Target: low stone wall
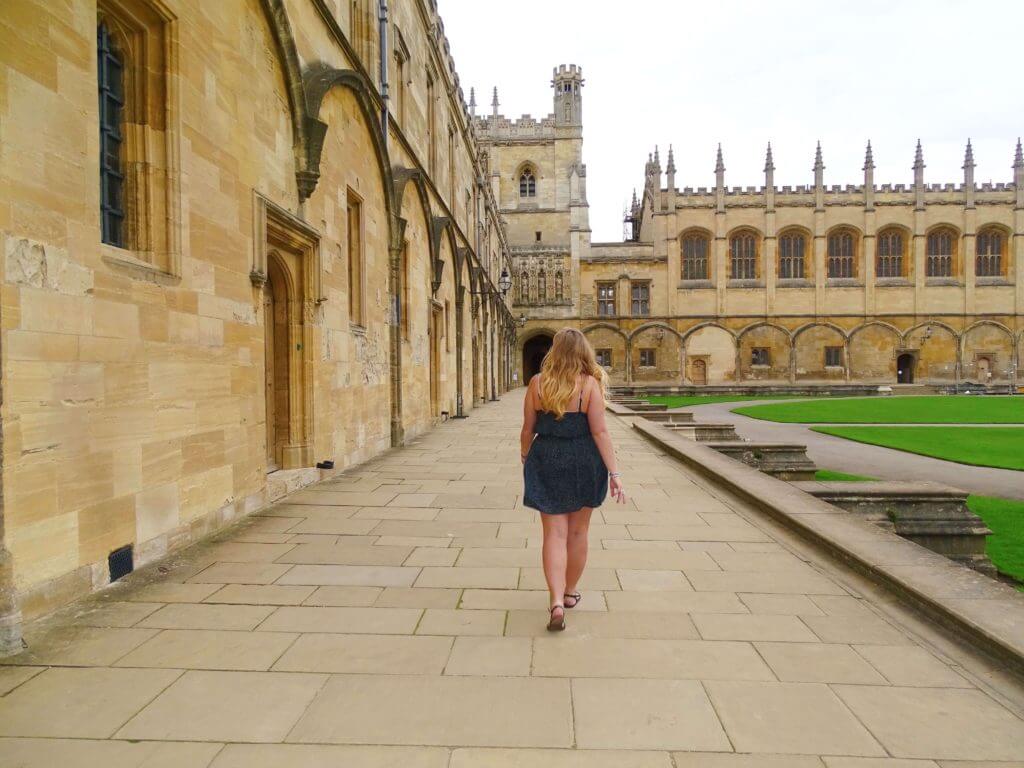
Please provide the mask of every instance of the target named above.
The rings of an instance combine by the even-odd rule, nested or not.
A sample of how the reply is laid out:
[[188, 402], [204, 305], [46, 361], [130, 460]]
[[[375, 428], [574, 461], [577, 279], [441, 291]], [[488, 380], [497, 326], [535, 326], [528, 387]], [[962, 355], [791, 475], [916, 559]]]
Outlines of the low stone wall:
[[968, 492], [953, 487], [927, 482], [812, 482], [793, 483], [800, 489], [828, 503], [843, 508], [926, 548], [992, 577], [998, 576], [997, 570], [985, 552], [986, 537], [992, 532], [967, 506]]
[[668, 423], [664, 425], [676, 434], [700, 442], [738, 442], [742, 439], [736, 433], [734, 425], [730, 423], [694, 423]]
[[727, 442], [706, 442], [707, 447], [779, 479], [788, 481], [813, 480], [817, 469], [815, 464], [807, 457], [805, 445], [784, 443], [751, 442], [739, 440]]

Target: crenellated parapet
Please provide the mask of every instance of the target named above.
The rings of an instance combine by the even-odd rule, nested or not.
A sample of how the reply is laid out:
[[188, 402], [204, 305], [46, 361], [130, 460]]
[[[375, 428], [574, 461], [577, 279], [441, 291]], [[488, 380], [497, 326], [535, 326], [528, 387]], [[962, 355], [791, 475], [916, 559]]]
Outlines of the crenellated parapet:
[[[650, 199], [656, 211], [687, 209], [766, 207], [770, 209], [787, 207], [858, 206], [870, 209], [876, 206], [905, 206], [962, 205], [968, 207], [991, 205], [996, 206], [1011, 203], [1021, 194], [1021, 181], [974, 183], [974, 164], [973, 149], [968, 141], [964, 167], [965, 174], [963, 182], [925, 183], [923, 149], [918, 141], [913, 164], [914, 182], [874, 184], [874, 156], [869, 142], [865, 159], [865, 178], [862, 184], [823, 184], [824, 165], [820, 143], [814, 152], [814, 184], [773, 186], [775, 167], [769, 144], [766, 158], [764, 186], [724, 186], [725, 169], [721, 146], [717, 150], [715, 167], [716, 185], [706, 187], [676, 187], [675, 182], [675, 166], [671, 153], [667, 188], [661, 185], [662, 174], [657, 149], [649, 155], [644, 169], [646, 198]], [[656, 195], [662, 202], [654, 205]]]
[[531, 115], [525, 114], [516, 119], [510, 119], [501, 114], [484, 117], [477, 116], [473, 120], [473, 126], [478, 139], [486, 141], [535, 141], [549, 139], [553, 140], [560, 135], [557, 130], [558, 125], [554, 115], [550, 114], [538, 120]]

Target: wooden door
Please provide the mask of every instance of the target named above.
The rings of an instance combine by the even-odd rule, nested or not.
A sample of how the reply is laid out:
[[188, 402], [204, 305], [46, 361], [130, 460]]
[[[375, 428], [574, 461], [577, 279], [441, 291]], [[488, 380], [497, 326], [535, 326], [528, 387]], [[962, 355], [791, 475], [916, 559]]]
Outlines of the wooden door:
[[702, 359], [696, 359], [692, 362], [691, 371], [691, 378], [694, 385], [707, 385], [707, 368], [706, 361]]
[[979, 383], [983, 384], [987, 384], [991, 376], [991, 360], [987, 357], [979, 357], [977, 359], [976, 366]]
[[263, 297], [265, 348], [265, 409], [267, 473], [278, 469], [276, 453], [276, 404], [275, 349], [275, 305], [272, 287], [269, 282], [264, 286]]

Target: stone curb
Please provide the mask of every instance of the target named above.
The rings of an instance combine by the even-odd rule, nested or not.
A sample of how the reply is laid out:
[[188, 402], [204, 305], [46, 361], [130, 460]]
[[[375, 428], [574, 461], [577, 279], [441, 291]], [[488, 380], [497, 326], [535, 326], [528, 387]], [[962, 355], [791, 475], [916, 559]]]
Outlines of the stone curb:
[[[887, 588], [921, 614], [998, 660], [1017, 677], [1024, 679], [1024, 597], [1013, 588], [993, 580], [822, 501], [784, 481], [773, 478], [698, 443], [689, 440], [641, 417], [633, 420], [633, 428], [682, 463], [735, 494], [850, 567]], [[636, 416], [625, 409], [609, 408], [623, 418]]]

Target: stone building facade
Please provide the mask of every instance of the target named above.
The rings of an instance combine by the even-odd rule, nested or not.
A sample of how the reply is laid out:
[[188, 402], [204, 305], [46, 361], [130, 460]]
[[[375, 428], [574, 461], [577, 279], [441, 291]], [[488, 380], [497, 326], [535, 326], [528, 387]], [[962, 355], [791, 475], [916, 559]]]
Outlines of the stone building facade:
[[13, 0], [0, 7], [0, 216], [3, 439], [0, 529], [0, 636], [13, 643], [18, 612], [34, 616], [109, 581], [112, 552], [131, 547], [135, 567], [323, 475], [317, 463], [333, 462], [334, 472], [403, 443], [445, 417], [465, 416], [509, 387], [514, 327], [499, 276], [511, 270], [507, 238], [433, 0], [391, 0], [382, 28], [372, 0], [75, 0], [69, 3]]
[[[911, 184], [876, 184], [870, 143], [866, 150], [863, 184], [826, 187], [821, 146], [816, 151], [811, 185], [776, 188], [770, 145], [762, 187], [726, 187], [723, 153], [718, 149], [714, 187], [678, 187], [672, 148], [663, 169], [658, 150], [648, 156], [642, 193], [627, 214], [628, 237], [621, 243], [590, 243], [581, 152], [582, 123], [572, 126], [572, 152], [551, 152], [559, 137], [559, 83], [568, 69], [555, 72], [555, 114], [538, 124], [526, 117], [512, 124], [497, 114], [482, 122], [480, 134], [489, 151], [496, 196], [506, 217], [530, 220], [522, 169], [538, 169], [556, 191], [555, 206], [570, 223], [559, 239], [569, 244], [570, 267], [562, 268], [579, 281], [551, 295], [549, 253], [532, 242], [533, 225], [508, 229], [514, 264], [514, 311], [528, 318], [518, 336], [517, 372], [526, 377], [534, 373], [553, 332], [565, 324], [584, 329], [616, 384], [713, 385], [895, 384], [904, 383], [1015, 385], [1024, 346], [1024, 157], [1018, 140], [1010, 183], [975, 183], [973, 150], [967, 142], [962, 183], [926, 184], [923, 148], [918, 143]], [[558, 165], [557, 158], [572, 155], [572, 165]]]

